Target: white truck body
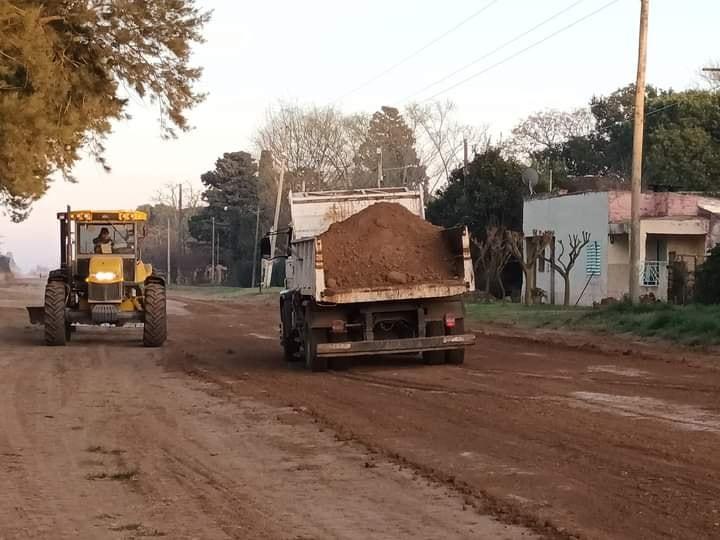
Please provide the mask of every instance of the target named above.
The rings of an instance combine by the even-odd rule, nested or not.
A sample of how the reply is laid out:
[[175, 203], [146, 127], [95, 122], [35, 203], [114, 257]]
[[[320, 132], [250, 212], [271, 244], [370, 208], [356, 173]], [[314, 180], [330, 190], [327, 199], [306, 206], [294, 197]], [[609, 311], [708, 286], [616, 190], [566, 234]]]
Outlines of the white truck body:
[[290, 200], [293, 232], [292, 255], [287, 259], [286, 270], [287, 285], [289, 289], [299, 289], [303, 295], [311, 296], [318, 302], [347, 303], [446, 297], [459, 295], [475, 289], [474, 271], [470, 254], [470, 239], [466, 228], [446, 229], [445, 234], [461, 267], [461, 279], [454, 283], [425, 283], [415, 285], [378, 287], [335, 291], [326, 289], [322, 255], [322, 240], [318, 237], [334, 223], [341, 221], [377, 202], [387, 202], [400, 204], [424, 219], [424, 208], [422, 192], [401, 188], [380, 188], [375, 189], [329, 192], [290, 193]]

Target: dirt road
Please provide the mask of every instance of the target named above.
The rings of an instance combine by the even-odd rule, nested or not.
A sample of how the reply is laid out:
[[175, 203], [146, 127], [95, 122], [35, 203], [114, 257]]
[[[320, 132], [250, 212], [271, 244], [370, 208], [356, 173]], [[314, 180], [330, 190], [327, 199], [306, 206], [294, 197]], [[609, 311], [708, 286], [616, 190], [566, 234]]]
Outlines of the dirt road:
[[214, 304], [202, 300], [176, 299], [171, 306], [170, 342], [162, 350], [150, 351], [137, 347], [138, 329], [125, 329], [112, 335], [100, 329], [81, 330], [66, 349], [42, 348], [40, 330], [27, 328], [22, 307], [31, 289], [0, 289], [0, 538], [135, 538], [164, 535], [170, 538], [518, 538], [720, 538], [720, 372], [709, 363], [653, 360], [586, 352], [524, 341], [482, 337], [463, 366], [423, 366], [410, 360], [361, 361], [341, 370], [315, 375], [284, 364], [276, 339], [277, 320], [273, 298], [256, 296], [232, 303]]

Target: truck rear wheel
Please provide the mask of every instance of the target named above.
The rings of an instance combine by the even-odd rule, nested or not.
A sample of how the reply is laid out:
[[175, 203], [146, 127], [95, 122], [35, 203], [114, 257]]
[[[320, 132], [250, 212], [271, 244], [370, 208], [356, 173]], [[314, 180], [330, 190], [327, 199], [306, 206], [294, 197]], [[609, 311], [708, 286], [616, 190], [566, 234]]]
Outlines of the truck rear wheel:
[[[464, 363], [465, 355], [465, 347], [459, 349], [447, 351], [445, 357], [447, 364], [452, 364], [459, 365]], [[451, 335], [459, 335], [464, 334], [464, 319], [456, 319], [455, 326], [452, 330]]]
[[293, 362], [302, 361], [303, 359], [299, 354], [300, 350], [297, 330], [293, 326], [293, 307], [292, 298], [281, 295], [280, 302], [281, 332], [281, 342], [284, 352], [284, 357], [287, 362]]
[[299, 347], [292, 337], [283, 340], [283, 347], [285, 360], [288, 362], [296, 362], [301, 359], [298, 357]]
[[166, 293], [165, 284], [158, 282], [148, 282], [144, 288], [144, 305], [145, 315], [143, 333], [143, 344], [147, 347], [159, 347], [165, 342], [167, 335], [166, 300]]
[[[433, 365], [441, 364], [445, 362], [445, 351], [431, 350], [429, 351], [423, 351], [422, 356], [423, 360], [426, 364]], [[426, 337], [435, 337], [444, 335], [444, 326], [442, 321], [432, 321], [427, 323], [426, 330]]]
[[328, 366], [327, 358], [319, 357], [317, 355], [317, 347], [318, 343], [324, 342], [326, 337], [326, 331], [322, 329], [314, 329], [306, 326], [304, 349], [306, 367], [314, 372], [325, 371], [327, 370]]
[[67, 330], [68, 326], [66, 322], [65, 312], [66, 304], [66, 287], [64, 282], [58, 281], [51, 281], [46, 284], [44, 302], [44, 332], [46, 345], [53, 346], [62, 346], [66, 345], [67, 337]]

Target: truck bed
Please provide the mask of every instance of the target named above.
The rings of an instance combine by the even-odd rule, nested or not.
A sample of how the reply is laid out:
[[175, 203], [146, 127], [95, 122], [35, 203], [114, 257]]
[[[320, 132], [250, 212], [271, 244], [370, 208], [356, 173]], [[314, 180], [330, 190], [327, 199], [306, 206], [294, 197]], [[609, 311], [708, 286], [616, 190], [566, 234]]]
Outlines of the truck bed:
[[389, 284], [377, 287], [344, 289], [331, 289], [326, 286], [325, 274], [323, 264], [322, 243], [319, 237], [301, 239], [293, 241], [293, 256], [286, 262], [288, 288], [298, 288], [304, 296], [312, 296], [317, 302], [338, 304], [450, 297], [474, 290], [474, 275], [470, 253], [469, 235], [466, 226], [443, 230], [448, 245], [455, 258], [458, 272], [462, 279], [437, 282], [414, 283], [405, 285]]
[[460, 281], [425, 283], [410, 285], [389, 285], [385, 287], [380, 287], [356, 289], [342, 289], [338, 290], [326, 289], [321, 294], [322, 301], [332, 303], [351, 303], [432, 298], [437, 298], [461, 295], [467, 291], [466, 285]]

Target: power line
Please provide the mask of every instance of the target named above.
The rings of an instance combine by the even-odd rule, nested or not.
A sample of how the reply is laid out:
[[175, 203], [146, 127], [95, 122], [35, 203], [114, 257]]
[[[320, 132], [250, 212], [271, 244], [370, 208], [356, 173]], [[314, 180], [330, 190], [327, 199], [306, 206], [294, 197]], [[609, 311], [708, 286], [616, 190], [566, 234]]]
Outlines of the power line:
[[670, 108], [673, 107], [677, 106], [679, 104], [676, 102], [651, 111], [646, 114], [646, 117], [648, 117], [661, 112]]
[[447, 75], [431, 83], [403, 100], [403, 102], [407, 102], [414, 97], [435, 86], [451, 78], [461, 72], [498, 52], [538, 29], [567, 12], [586, 0], [577, 0], [570, 5], [542, 21], [531, 28], [521, 33], [492, 50], [475, 59], [459, 68]]
[[334, 102], [340, 101], [360, 90], [368, 86], [410, 60], [417, 56], [436, 43], [440, 41], [469, 22], [501, 0], [492, 0], [477, 11], [462, 20], [454, 26], [429, 42], [417, 50], [368, 80], [336, 99]]
[[[621, 126], [628, 123], [632, 122], [633, 118], [627, 118], [611, 125], [607, 126], [603, 129], [596, 130], [597, 135], [603, 135], [609, 132], [614, 128]], [[678, 102], [675, 102], [649, 111], [645, 113], [645, 118], [652, 116], [674, 107], [678, 105]]]
[[539, 40], [511, 55], [470, 76], [447, 88], [434, 94], [430, 97], [422, 101], [429, 101], [468, 82], [489, 71], [504, 64], [522, 54], [535, 47], [540, 45], [561, 33], [592, 17], [615, 4], [621, 0], [612, 0], [594, 11], [582, 17]]

